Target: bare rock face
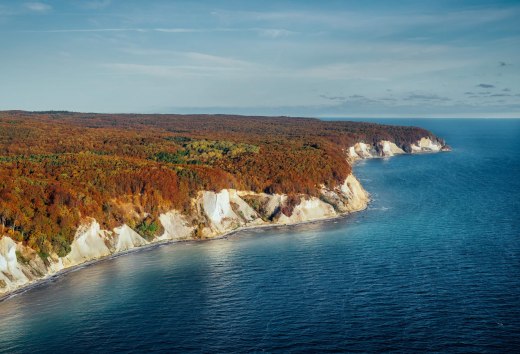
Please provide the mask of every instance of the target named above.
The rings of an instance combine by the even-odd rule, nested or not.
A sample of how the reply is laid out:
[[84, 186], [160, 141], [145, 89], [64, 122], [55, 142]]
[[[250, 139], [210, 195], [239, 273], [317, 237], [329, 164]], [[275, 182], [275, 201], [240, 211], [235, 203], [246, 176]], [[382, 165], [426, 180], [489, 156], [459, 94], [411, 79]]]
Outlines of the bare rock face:
[[0, 240], [0, 283], [7, 291], [15, 289], [19, 286], [28, 282], [28, 277], [24, 273], [21, 266], [18, 262], [16, 253], [17, 251], [17, 245], [10, 237], [2, 237]]
[[256, 211], [240, 197], [238, 192], [232, 188], [228, 190], [229, 195], [230, 203], [232, 209], [235, 213], [243, 222], [248, 223], [258, 221], [260, 217]]
[[436, 140], [432, 140], [428, 137], [424, 137], [417, 141], [416, 143], [411, 145], [411, 147], [412, 153], [429, 152], [440, 152], [443, 146], [440, 142]]
[[423, 137], [416, 142], [402, 147], [397, 146], [393, 141], [382, 140], [375, 144], [369, 144], [361, 142], [355, 144], [355, 145], [348, 148], [347, 153], [348, 158], [352, 161], [363, 159], [386, 157], [390, 157], [401, 154], [412, 153], [425, 153], [430, 152], [451, 151], [450, 147], [441, 139], [428, 137]]
[[377, 156], [377, 153], [374, 146], [361, 142], [356, 144], [355, 144], [353, 148], [353, 152], [349, 149], [351, 153], [351, 157], [364, 159], [367, 158], [371, 158]]
[[366, 208], [368, 204], [369, 200], [369, 196], [360, 183], [351, 173], [345, 181], [341, 187], [341, 191], [348, 201], [344, 204], [348, 212], [352, 212], [362, 210]]
[[337, 214], [333, 206], [315, 197], [309, 198], [304, 198], [294, 207], [290, 216], [288, 216], [282, 213], [280, 215], [276, 222], [279, 224], [292, 224], [304, 222], [313, 220], [317, 220], [337, 216]]
[[403, 150], [394, 143], [389, 141], [387, 141], [383, 140], [379, 142], [377, 146], [381, 156], [384, 157], [391, 157], [400, 154], [405, 154], [405, 151]]
[[170, 240], [184, 240], [188, 239], [192, 236], [194, 229], [190, 224], [186, 217], [176, 210], [172, 210], [168, 212], [160, 215], [159, 219], [164, 229], [164, 234], [157, 238], [159, 241]]
[[113, 248], [114, 253], [125, 251], [148, 244], [148, 242], [136, 232], [127, 225], [125, 224], [115, 229], [114, 228], [114, 232], [117, 236], [115, 244]]
[[89, 224], [81, 226], [76, 233], [75, 239], [71, 245], [71, 252], [63, 258], [64, 267], [68, 267], [82, 263], [86, 261], [110, 255], [111, 252], [105, 241], [107, 234], [106, 230], [101, 230], [98, 222], [94, 220]]
[[31, 282], [44, 276], [50, 269], [48, 265], [40, 257], [35, 251], [21, 243], [17, 243], [9, 237], [5, 236], [0, 238], [0, 294], [9, 292], [17, 289]]

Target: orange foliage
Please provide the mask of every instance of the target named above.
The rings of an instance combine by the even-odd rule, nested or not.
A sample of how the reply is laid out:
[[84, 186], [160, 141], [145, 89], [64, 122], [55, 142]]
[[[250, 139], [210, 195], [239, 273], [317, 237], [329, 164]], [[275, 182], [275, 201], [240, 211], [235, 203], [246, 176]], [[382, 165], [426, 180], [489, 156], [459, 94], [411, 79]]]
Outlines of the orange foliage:
[[[190, 199], [200, 190], [219, 190], [223, 188], [233, 188], [272, 193], [303, 193], [317, 195], [320, 185], [334, 186], [343, 181], [352, 169], [345, 158], [344, 149], [358, 141], [373, 142], [385, 139], [393, 140], [402, 147], [430, 133], [419, 128], [397, 127], [355, 122], [326, 122], [315, 119], [277, 117], [248, 117], [217, 115], [120, 115], [59, 112], [36, 112], [9, 111], [0, 113], [0, 234], [6, 233], [43, 253], [55, 251], [61, 254], [67, 253], [77, 227], [84, 217], [94, 217], [108, 229], [123, 222], [134, 224], [147, 213], [154, 219], [162, 212], [173, 208], [186, 211], [190, 208]], [[182, 161], [187, 149], [181, 142], [185, 140], [202, 142], [195, 153], [190, 151], [190, 161]], [[211, 143], [208, 152], [204, 151], [205, 141], [223, 142], [223, 144]], [[175, 161], [158, 159], [157, 156], [173, 157]], [[133, 211], [123, 206], [129, 204], [135, 206]], [[197, 153], [201, 153], [201, 160], [196, 160]], [[229, 154], [227, 149], [236, 149]]]

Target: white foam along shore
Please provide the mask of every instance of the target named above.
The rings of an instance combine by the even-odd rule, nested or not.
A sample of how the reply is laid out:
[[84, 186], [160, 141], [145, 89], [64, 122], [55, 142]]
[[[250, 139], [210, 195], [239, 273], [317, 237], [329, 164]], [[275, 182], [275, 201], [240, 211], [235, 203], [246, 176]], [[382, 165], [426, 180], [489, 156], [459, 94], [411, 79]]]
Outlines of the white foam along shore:
[[[224, 237], [239, 231], [253, 228], [292, 225], [340, 217], [367, 208], [369, 196], [354, 175], [350, 174], [342, 185], [329, 189], [322, 186], [320, 197], [301, 195], [296, 205], [289, 205], [289, 198], [282, 194], [270, 194], [224, 189], [218, 192], [202, 191], [192, 201], [192, 213], [188, 216], [174, 209], [160, 215], [159, 219], [164, 229], [163, 234], [148, 240], [125, 224], [110, 230], [103, 230], [95, 219], [86, 220], [77, 230], [70, 252], [64, 258], [54, 254], [44, 260], [34, 250], [5, 236], [0, 238], [0, 301], [49, 280], [104, 259], [109, 259], [141, 249], [174, 242], [204, 240]], [[381, 141], [376, 144], [358, 143], [347, 149], [347, 157], [352, 161], [369, 158], [386, 157], [407, 153], [391, 141]], [[448, 148], [440, 141], [429, 138], [421, 138], [416, 144], [412, 144], [406, 148], [412, 153], [444, 151]]]

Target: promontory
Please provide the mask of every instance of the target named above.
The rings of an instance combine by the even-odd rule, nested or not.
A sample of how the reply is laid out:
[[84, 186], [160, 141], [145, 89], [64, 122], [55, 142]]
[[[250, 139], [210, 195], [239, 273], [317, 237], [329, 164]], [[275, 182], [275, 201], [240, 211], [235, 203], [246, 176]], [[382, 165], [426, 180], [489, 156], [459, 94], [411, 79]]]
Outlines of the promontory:
[[291, 224], [335, 217], [364, 209], [370, 197], [352, 173], [352, 163], [358, 159], [449, 150], [444, 141], [428, 131], [420, 128], [345, 121], [326, 121], [310, 118], [213, 115], [105, 114], [51, 111], [46, 112], [2, 111], [0, 115], [0, 297], [83, 263], [154, 243], [213, 238], [241, 228]]

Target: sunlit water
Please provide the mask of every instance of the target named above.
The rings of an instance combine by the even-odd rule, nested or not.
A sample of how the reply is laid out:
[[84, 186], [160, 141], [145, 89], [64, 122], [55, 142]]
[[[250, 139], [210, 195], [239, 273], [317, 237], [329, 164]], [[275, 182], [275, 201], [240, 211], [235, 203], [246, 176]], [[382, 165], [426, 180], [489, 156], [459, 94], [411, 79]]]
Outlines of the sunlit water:
[[40, 352], [186, 351], [221, 352], [380, 351], [512, 351], [520, 345], [520, 121], [442, 120], [405, 121], [391, 123], [415, 124], [428, 128], [446, 139], [453, 147], [452, 153], [397, 157], [392, 159], [361, 162], [354, 170], [374, 199], [368, 210], [340, 220], [293, 227], [243, 232], [227, 239], [206, 242], [169, 245], [109, 260], [77, 271], [0, 303], [0, 352]]

